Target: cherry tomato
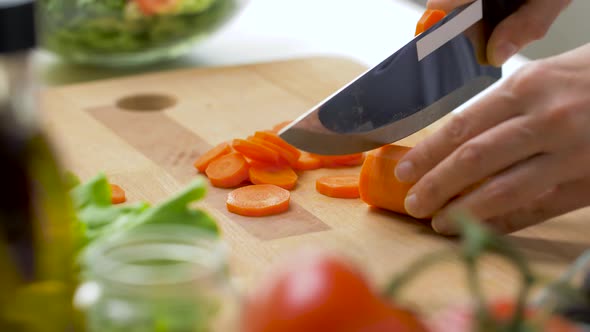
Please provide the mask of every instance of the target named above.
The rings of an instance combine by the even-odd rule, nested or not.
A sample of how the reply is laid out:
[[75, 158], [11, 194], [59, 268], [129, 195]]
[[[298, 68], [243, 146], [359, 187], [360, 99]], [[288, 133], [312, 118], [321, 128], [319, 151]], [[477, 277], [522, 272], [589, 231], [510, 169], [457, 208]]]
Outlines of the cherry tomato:
[[362, 327], [354, 331], [359, 332], [426, 332], [428, 331], [425, 324], [420, 320], [418, 318], [415, 313], [404, 308], [396, 306], [387, 302], [383, 302], [381, 305], [381, 314], [371, 323], [367, 323]]
[[167, 12], [173, 9], [177, 4], [179, 0], [134, 0], [142, 13], [148, 16]]
[[376, 296], [373, 290], [358, 270], [337, 257], [319, 253], [311, 254], [307, 253], [302, 256], [295, 257], [288, 267], [274, 271], [267, 280], [262, 282], [246, 301], [243, 308], [242, 332], [301, 332], [305, 331], [362, 332], [393, 331], [426, 332], [426, 328], [413, 313], [388, 303]]
[[[458, 307], [453, 309], [447, 310], [434, 317], [428, 324], [432, 332], [470, 332], [475, 331], [473, 321], [473, 313], [470, 308], [462, 307]], [[527, 328], [522, 331], [539, 332], [582, 332], [579, 328], [569, 321], [558, 316], [552, 316], [541, 326], [535, 329], [530, 319], [536, 310], [530, 307], [525, 310], [525, 323]], [[499, 322], [509, 322], [515, 309], [515, 304], [512, 300], [500, 299], [491, 303], [489, 309], [494, 319]]]

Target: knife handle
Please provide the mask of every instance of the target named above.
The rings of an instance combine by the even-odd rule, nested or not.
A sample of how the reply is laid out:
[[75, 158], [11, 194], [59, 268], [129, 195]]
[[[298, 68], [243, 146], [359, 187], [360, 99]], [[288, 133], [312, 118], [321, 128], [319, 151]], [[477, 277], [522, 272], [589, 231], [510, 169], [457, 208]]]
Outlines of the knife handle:
[[486, 23], [490, 32], [503, 20], [519, 9], [527, 0], [483, 0], [483, 12], [484, 20]]

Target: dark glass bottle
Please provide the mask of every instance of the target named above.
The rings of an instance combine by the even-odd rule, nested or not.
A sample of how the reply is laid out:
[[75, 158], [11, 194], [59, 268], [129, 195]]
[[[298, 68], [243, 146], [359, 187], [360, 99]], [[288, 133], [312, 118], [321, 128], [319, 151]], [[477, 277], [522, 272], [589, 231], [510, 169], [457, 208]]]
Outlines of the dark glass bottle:
[[34, 3], [25, 1], [11, 0], [6, 2], [0, 2], [0, 317], [0, 331], [21, 332], [60, 332], [76, 330], [72, 300], [75, 283], [72, 254], [72, 224], [73, 212], [58, 163], [48, 141], [39, 124], [35, 83], [32, 67], [32, 51], [35, 46]]

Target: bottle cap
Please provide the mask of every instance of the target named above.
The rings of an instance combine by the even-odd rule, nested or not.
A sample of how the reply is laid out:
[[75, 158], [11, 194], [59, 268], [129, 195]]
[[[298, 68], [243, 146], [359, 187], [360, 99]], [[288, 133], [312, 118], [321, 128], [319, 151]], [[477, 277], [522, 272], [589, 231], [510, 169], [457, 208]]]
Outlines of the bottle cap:
[[35, 7], [34, 1], [28, 0], [0, 0], [0, 54], [5, 53], [10, 53], [29, 50], [35, 47], [37, 43], [36, 32]]

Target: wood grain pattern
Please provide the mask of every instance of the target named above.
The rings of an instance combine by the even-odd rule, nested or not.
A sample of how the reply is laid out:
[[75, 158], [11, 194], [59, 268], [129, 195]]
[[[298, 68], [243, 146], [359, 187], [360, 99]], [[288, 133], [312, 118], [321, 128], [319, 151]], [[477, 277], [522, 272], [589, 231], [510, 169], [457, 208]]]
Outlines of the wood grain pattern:
[[[48, 89], [43, 94], [44, 121], [67, 167], [85, 179], [101, 170], [126, 189], [130, 201], [142, 200], [156, 202], [179, 190], [197, 173], [191, 165], [195, 157], [212, 145], [237, 137], [245, 137], [257, 130], [266, 129], [281, 121], [293, 119], [367, 69], [346, 59], [326, 57], [319, 57], [236, 67], [178, 70]], [[293, 250], [304, 247], [318, 247], [345, 255], [359, 264], [376, 283], [382, 283], [422, 254], [455, 245], [457, 240], [436, 236], [427, 224], [407, 217], [369, 208], [359, 200], [332, 199], [315, 192], [314, 181], [318, 176], [359, 172], [359, 167], [348, 169], [323, 169], [302, 173], [297, 187], [292, 193], [293, 209], [285, 214], [271, 218], [256, 219], [241, 217], [227, 212], [224, 205], [226, 190], [211, 189], [203, 204], [219, 222], [225, 239], [231, 247], [231, 266], [233, 274], [247, 290], [256, 283], [271, 263], [278, 261]], [[508, 236], [522, 250], [538, 272], [550, 277], [557, 275], [584, 250], [590, 247], [589, 227], [590, 211], [580, 210]], [[452, 263], [444, 263], [417, 280], [404, 294], [404, 298], [430, 311], [450, 302], [467, 299], [462, 268]], [[492, 257], [483, 262], [481, 275], [488, 293], [495, 296], [511, 294], [518, 285], [518, 279], [511, 268], [501, 261]], [[164, 94], [176, 99], [175, 105], [158, 112], [128, 112], [117, 107], [117, 100], [142, 93]], [[400, 142], [411, 147], [441, 125], [442, 120]]]
[[[112, 106], [88, 108], [87, 112], [100, 122], [157, 165], [166, 169], [171, 176], [181, 183], [188, 183], [196, 176], [197, 172], [193, 167], [189, 167], [198, 156], [213, 147], [197, 135], [177, 123], [162, 112], [146, 111], [126, 111]], [[223, 213], [245, 229], [251, 234], [263, 240], [267, 240], [325, 230], [330, 228], [318, 218], [304, 209], [299, 203], [291, 204], [290, 211], [294, 218], [287, 219], [280, 215], [264, 218], [264, 223], [260, 223], [257, 219], [233, 214], [227, 211], [225, 204], [226, 197], [229, 190], [212, 187], [209, 190], [207, 199], [215, 209]], [[272, 232], [266, 231], [269, 227], [277, 231]]]

